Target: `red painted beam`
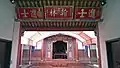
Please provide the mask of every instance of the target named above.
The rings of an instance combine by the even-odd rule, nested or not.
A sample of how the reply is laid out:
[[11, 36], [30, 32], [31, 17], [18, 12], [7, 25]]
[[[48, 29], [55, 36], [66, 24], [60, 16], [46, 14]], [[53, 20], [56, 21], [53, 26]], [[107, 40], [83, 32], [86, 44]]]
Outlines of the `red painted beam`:
[[94, 38], [87, 40], [81, 43], [83, 43], [83, 45], [92, 44], [96, 44], [97, 42], [97, 38]]
[[26, 31], [92, 31], [96, 28], [59, 28], [53, 27], [44, 28], [40, 27], [42, 28], [35, 27], [37, 28], [33, 27], [35, 28], [25, 28]]
[[88, 40], [92, 38], [90, 37], [86, 34], [82, 32], [79, 34], [77, 35], [80, 35], [83, 39]]

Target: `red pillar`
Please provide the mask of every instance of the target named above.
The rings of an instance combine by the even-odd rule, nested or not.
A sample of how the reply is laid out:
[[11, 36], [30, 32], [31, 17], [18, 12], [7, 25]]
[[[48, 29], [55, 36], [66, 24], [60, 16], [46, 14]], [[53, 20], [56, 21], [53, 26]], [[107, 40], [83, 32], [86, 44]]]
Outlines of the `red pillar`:
[[45, 56], [43, 55], [45, 54], [44, 51], [44, 43], [45, 43], [43, 38], [43, 41], [41, 51], [41, 59], [43, 60]]
[[78, 45], [77, 41], [75, 42], [76, 44], [76, 54], [77, 58], [76, 56], [77, 60], [79, 60], [79, 56]]
[[22, 32], [21, 25], [20, 23], [19, 35], [18, 47], [17, 58], [17, 63], [16, 68], [19, 68], [19, 64], [20, 66], [22, 62], [22, 47], [21, 42], [21, 38]]

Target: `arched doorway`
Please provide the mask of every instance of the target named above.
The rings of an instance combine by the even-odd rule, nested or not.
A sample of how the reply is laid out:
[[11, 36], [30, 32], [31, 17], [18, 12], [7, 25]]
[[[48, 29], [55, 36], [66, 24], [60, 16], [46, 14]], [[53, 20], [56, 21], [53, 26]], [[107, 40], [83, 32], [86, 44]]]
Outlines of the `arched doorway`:
[[52, 53], [53, 51], [52, 55], [53, 53], [52, 58], [55, 59], [67, 59], [67, 43], [63, 41], [57, 41], [53, 43], [53, 50]]

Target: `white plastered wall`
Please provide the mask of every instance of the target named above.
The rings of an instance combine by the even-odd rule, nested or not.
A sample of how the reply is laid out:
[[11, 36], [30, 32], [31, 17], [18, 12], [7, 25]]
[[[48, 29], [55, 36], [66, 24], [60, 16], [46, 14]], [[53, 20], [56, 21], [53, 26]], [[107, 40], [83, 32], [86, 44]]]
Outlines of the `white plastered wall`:
[[12, 40], [13, 27], [14, 19], [15, 12], [14, 7], [10, 2], [10, 0], [0, 0], [0, 38], [7, 39], [8, 40]]
[[105, 41], [116, 38], [120, 37], [120, 0], [107, 0], [107, 4], [108, 5], [104, 6], [103, 14], [105, 15], [103, 16], [104, 20], [101, 24], [100, 22], [99, 28], [100, 38], [100, 46], [101, 54], [102, 68], [108, 68], [107, 57], [106, 50], [106, 46]]
[[15, 23], [14, 24], [13, 36], [12, 45], [11, 60], [11, 63], [10, 68], [16, 68], [17, 60], [18, 46], [19, 40], [19, 36], [20, 24], [21, 23], [17, 22]]

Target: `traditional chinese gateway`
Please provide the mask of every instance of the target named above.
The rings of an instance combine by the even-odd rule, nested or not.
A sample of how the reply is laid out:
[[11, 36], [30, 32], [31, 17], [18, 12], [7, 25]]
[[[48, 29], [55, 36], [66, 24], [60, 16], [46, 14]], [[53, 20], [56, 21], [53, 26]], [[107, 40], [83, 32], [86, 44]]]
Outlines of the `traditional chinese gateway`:
[[[99, 20], [100, 22], [102, 8], [101, 7], [100, 0], [16, 0], [15, 5], [16, 9], [16, 21], [20, 21], [21, 23], [21, 36], [24, 31], [95, 31], [97, 28]], [[41, 60], [39, 61], [35, 61], [37, 62], [32, 61], [28, 67], [37, 68], [86, 68], [84, 62], [79, 61], [79, 58], [77, 45], [75, 42], [76, 39], [74, 37], [63, 35], [65, 34], [56, 34], [58, 35], [51, 36], [44, 39], [44, 42], [42, 46], [42, 50], [40, 51], [41, 55], [40, 54]], [[23, 57], [19, 57], [18, 60], [17, 64], [17, 68], [22, 64], [21, 59]], [[19, 56], [21, 56], [21, 51], [17, 51], [19, 52]], [[85, 61], [90, 63], [90, 59], [87, 59], [89, 60]], [[60, 45], [63, 49], [59, 49], [59, 47]], [[62, 50], [62, 53], [58, 53], [61, 51], [59, 50]], [[91, 44], [92, 42], [88, 43]], [[88, 42], [84, 43], [87, 44], [87, 43]], [[30, 61], [30, 58], [29, 59]]]

